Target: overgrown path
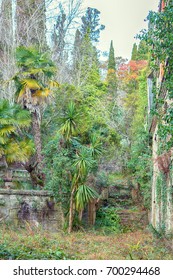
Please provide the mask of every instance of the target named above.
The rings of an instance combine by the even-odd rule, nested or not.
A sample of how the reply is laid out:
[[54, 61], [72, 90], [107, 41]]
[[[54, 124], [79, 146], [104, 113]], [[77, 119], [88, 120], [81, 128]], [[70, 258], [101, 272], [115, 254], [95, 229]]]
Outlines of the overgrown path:
[[149, 231], [143, 230], [145, 231], [126, 232], [128, 233], [105, 235], [91, 232], [87, 233], [76, 232], [70, 235], [64, 235], [59, 238], [59, 243], [61, 248], [68, 254], [73, 258], [82, 260], [112, 260], [135, 259], [172, 259], [173, 257], [173, 253], [171, 254], [168, 248], [164, 247], [166, 245], [160, 240], [156, 240]]
[[65, 259], [86, 260], [123, 260], [134, 259], [141, 260], [139, 259], [147, 260], [156, 259], [160, 260], [167, 259], [173, 259], [173, 251], [167, 247], [164, 241], [153, 236], [150, 231], [146, 229], [142, 230], [138, 230], [131, 232], [120, 233], [116, 234], [114, 233], [107, 235], [101, 232], [95, 230], [89, 231], [77, 231], [70, 234], [64, 233], [65, 232], [54, 233], [43, 231], [39, 229], [32, 229], [28, 224], [27, 228], [14, 230], [2, 226], [0, 229], [0, 259]]

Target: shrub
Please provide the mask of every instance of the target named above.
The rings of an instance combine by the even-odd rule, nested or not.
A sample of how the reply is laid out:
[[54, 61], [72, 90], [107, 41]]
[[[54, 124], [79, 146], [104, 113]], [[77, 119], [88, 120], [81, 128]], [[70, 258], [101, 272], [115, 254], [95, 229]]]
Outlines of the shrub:
[[0, 259], [3, 260], [47, 260], [59, 260], [66, 259], [65, 254], [59, 249], [57, 248], [54, 252], [52, 249], [48, 249], [41, 251], [40, 251], [37, 249], [25, 246], [26, 245], [14, 245], [14, 243], [12, 248], [8, 243], [4, 243], [0, 244]]
[[0, 259], [3, 260], [56, 260], [60, 260], [67, 259], [67, 257], [63, 251], [59, 248], [59, 242], [56, 240], [51, 240], [49, 236], [48, 237], [44, 236], [47, 234], [41, 233], [37, 233], [33, 231], [27, 232], [28, 233], [16, 231], [18, 232], [16, 233], [10, 231], [8, 231], [4, 233], [0, 233]]
[[116, 209], [113, 207], [103, 207], [99, 209], [96, 214], [96, 228], [99, 229], [99, 228], [105, 232], [106, 233], [120, 233], [122, 230], [120, 223], [120, 218], [118, 214], [116, 213]]

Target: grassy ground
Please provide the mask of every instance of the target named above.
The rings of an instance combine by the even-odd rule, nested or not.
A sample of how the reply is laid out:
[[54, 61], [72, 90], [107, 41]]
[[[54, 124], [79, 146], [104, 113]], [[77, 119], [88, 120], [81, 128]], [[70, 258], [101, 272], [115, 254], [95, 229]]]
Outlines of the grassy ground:
[[25, 229], [17, 230], [18, 231], [7, 228], [1, 226], [0, 231], [0, 259], [67, 259], [90, 260], [111, 260], [140, 259], [144, 259], [148, 260], [155, 259], [173, 259], [173, 253], [165, 244], [162, 239], [156, 239], [148, 230], [114, 234], [105, 235], [96, 231], [76, 232], [69, 235], [62, 232], [56, 233], [44, 232], [38, 229], [32, 229], [29, 227]]

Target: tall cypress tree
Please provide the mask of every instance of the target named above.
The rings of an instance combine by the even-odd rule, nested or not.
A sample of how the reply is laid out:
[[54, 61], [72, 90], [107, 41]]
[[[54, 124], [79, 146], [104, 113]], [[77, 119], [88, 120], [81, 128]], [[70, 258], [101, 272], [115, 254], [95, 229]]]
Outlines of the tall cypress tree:
[[73, 79], [75, 84], [78, 84], [78, 75], [79, 67], [79, 63], [81, 56], [81, 48], [82, 40], [82, 36], [79, 30], [77, 28], [75, 35], [75, 39], [73, 49], [73, 62], [72, 73]]
[[107, 78], [108, 88], [108, 92], [112, 97], [116, 95], [117, 91], [117, 85], [116, 68], [115, 57], [114, 52], [113, 41], [111, 40], [110, 48], [109, 52], [108, 67]]
[[116, 70], [115, 57], [114, 52], [113, 41], [111, 40], [110, 48], [109, 53], [108, 66], [108, 70], [112, 69], [113, 70], [115, 71]]
[[132, 51], [131, 60], [137, 60], [138, 58], [138, 52], [137, 45], [135, 42], [133, 45]]
[[76, 72], [75, 74], [76, 76], [74, 80], [75, 80], [75, 84], [79, 86], [80, 85], [92, 84], [97, 83], [99, 79], [100, 81], [99, 69], [98, 64], [99, 64], [97, 56], [97, 52], [95, 48], [92, 44], [90, 37], [90, 31], [88, 28], [87, 32], [82, 39], [78, 37], [78, 47], [76, 55], [78, 55], [74, 58], [75, 62], [75, 68]]
[[148, 56], [149, 50], [147, 45], [145, 41], [143, 40], [141, 40], [138, 47], [138, 60], [148, 60]]

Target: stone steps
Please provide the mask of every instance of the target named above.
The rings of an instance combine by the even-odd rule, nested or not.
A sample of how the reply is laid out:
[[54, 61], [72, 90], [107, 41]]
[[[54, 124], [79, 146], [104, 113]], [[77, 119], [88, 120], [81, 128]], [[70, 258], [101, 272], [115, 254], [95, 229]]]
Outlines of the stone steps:
[[140, 206], [139, 205], [139, 201], [134, 200], [132, 196], [131, 188], [127, 186], [129, 185], [127, 184], [121, 185], [117, 185], [111, 186], [109, 192], [108, 205], [112, 206], [116, 208], [117, 208], [117, 212], [120, 217], [121, 223], [124, 226], [131, 229], [138, 228], [136, 229], [145, 228], [148, 224], [148, 216], [147, 211], [141, 210]]
[[121, 223], [124, 226], [126, 226], [130, 228], [139, 228], [137, 229], [145, 228], [148, 224], [148, 215], [147, 211], [138, 209], [133, 210], [131, 209], [118, 209], [117, 212], [120, 217]]

